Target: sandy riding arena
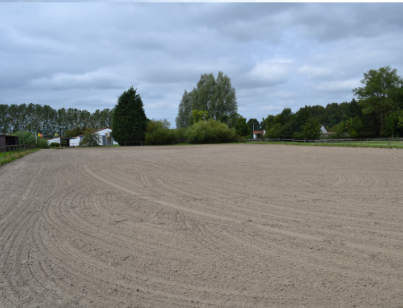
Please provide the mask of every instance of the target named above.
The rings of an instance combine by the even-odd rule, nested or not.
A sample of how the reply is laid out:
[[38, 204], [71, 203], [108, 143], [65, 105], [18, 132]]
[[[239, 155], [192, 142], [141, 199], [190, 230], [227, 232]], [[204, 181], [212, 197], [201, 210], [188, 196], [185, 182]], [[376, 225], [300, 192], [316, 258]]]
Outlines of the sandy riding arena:
[[403, 307], [403, 150], [235, 144], [223, 145], [42, 150], [0, 168], [0, 307], [302, 307]]

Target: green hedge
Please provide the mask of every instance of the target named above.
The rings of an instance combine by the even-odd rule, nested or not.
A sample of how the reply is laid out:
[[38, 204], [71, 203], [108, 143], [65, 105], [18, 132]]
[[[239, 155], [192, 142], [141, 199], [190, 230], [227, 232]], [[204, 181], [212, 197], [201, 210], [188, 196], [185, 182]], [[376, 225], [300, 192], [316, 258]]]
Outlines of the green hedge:
[[49, 148], [48, 143], [46, 139], [40, 137], [36, 137], [35, 135], [30, 132], [26, 131], [19, 131], [13, 134], [16, 136], [18, 136], [19, 140], [19, 144], [23, 144], [32, 146], [40, 148]]
[[147, 125], [147, 127], [145, 137], [145, 144], [148, 145], [163, 145], [174, 144], [178, 142], [176, 134], [176, 131], [168, 128], [167, 124], [161, 121], [149, 121]]
[[234, 129], [230, 129], [227, 125], [218, 121], [212, 120], [206, 121], [200, 121], [194, 124], [188, 128], [185, 135], [187, 142], [192, 143], [219, 143], [232, 142], [237, 141], [237, 137], [236, 133]]

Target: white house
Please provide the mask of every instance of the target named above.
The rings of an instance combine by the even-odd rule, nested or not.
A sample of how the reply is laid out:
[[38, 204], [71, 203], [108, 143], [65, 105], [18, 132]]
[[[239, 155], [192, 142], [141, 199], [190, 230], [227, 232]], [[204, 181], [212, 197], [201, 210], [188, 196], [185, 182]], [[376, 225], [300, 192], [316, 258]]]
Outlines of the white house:
[[83, 137], [82, 135], [78, 136], [77, 136], [69, 139], [69, 146], [72, 147], [77, 147], [79, 146], [81, 141]]
[[60, 143], [60, 137], [55, 137], [57, 138], [48, 139], [48, 145], [52, 144], [53, 143], [61, 144]]
[[[112, 134], [111, 135], [112, 131], [110, 128], [104, 128], [106, 129], [101, 129], [94, 132], [94, 133], [97, 137], [98, 141], [98, 145], [103, 146], [114, 145], [118, 145], [118, 143], [113, 139]], [[69, 142], [70, 147], [78, 147], [83, 138], [82, 134], [81, 136], [77, 136], [70, 139]]]
[[113, 139], [112, 135], [112, 131], [110, 128], [106, 128], [96, 131], [95, 134], [97, 135], [98, 139], [98, 144], [102, 146], [113, 145], [118, 145], [118, 143]]

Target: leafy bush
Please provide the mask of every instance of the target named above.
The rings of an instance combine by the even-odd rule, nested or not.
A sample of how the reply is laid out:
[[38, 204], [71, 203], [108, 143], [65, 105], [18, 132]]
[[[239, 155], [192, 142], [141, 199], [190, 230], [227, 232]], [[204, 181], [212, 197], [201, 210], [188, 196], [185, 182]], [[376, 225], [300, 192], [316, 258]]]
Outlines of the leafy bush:
[[49, 146], [47, 140], [43, 138], [39, 138], [39, 136], [37, 140], [37, 145], [35, 145], [39, 148], [49, 148]]
[[303, 127], [303, 135], [304, 139], [309, 139], [313, 140], [314, 139], [319, 139], [321, 134], [321, 129], [320, 131], [321, 126], [320, 123], [316, 119], [312, 118], [308, 120]]
[[19, 144], [23, 144], [28, 145], [35, 147], [44, 148], [48, 148], [48, 143], [45, 139], [40, 137], [36, 137], [35, 135], [30, 132], [26, 131], [19, 131], [13, 134], [19, 138]]
[[87, 131], [84, 135], [83, 139], [80, 142], [80, 146], [86, 146], [90, 147], [99, 146], [98, 141], [98, 136], [94, 133], [90, 131]]
[[201, 110], [193, 109], [191, 115], [192, 123], [196, 123], [200, 121], [207, 120], [208, 118], [208, 112], [206, 111]]
[[232, 142], [237, 140], [237, 136], [234, 129], [230, 129], [226, 124], [213, 120], [206, 121], [200, 121], [194, 124], [187, 129], [186, 134], [186, 138], [188, 142], [193, 143], [217, 143]]
[[59, 147], [60, 145], [60, 144], [56, 142], [52, 142], [52, 144], [51, 142], [49, 146], [52, 148]]
[[338, 138], [345, 138], [349, 137], [347, 130], [346, 122], [345, 121], [341, 121], [332, 128], [332, 129], [335, 133], [335, 137]]
[[19, 144], [32, 145], [32, 146], [36, 145], [36, 139], [35, 135], [30, 132], [26, 131], [17, 131], [14, 135], [18, 137], [19, 143]]
[[148, 121], [145, 137], [145, 144], [150, 145], [160, 145], [173, 144], [177, 142], [176, 135], [174, 130], [169, 129], [169, 124], [165, 121]]
[[176, 142], [179, 143], [185, 143], [187, 141], [186, 134], [187, 129], [185, 128], [178, 128], [174, 130], [173, 129], [175, 136]]
[[[245, 118], [239, 115], [238, 114], [234, 120], [234, 127], [238, 135], [244, 137], [248, 136], [251, 134], [251, 130], [250, 130]], [[246, 137], [245, 139], [247, 139]]]

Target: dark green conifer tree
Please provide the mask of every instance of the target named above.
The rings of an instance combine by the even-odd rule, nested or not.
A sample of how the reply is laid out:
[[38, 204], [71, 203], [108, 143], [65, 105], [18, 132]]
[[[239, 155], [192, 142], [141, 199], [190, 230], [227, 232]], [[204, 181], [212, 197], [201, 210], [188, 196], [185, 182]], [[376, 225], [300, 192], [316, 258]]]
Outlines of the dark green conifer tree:
[[132, 86], [131, 88], [126, 91], [119, 97], [118, 102], [114, 110], [112, 124], [112, 130], [113, 138], [121, 145], [142, 145], [144, 144], [147, 119], [143, 107], [143, 103], [140, 96]]

